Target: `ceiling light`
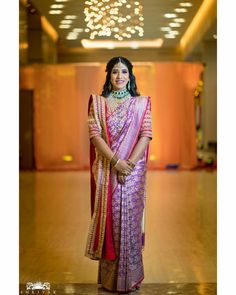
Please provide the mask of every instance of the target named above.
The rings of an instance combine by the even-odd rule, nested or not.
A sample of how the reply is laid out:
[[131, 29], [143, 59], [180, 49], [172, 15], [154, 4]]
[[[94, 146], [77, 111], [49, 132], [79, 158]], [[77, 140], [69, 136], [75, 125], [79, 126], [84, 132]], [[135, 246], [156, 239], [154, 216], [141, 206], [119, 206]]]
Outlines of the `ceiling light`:
[[61, 24], [70, 24], [74, 21], [71, 20], [61, 20]]
[[131, 44], [131, 48], [134, 49], [138, 49], [139, 47], [138, 43], [136, 42], [132, 42]]
[[83, 32], [83, 29], [81, 28], [74, 28], [73, 31], [77, 33]]
[[83, 47], [88, 48], [105, 48], [109, 49], [118, 48], [131, 48], [135, 49], [139, 47], [153, 48], [160, 48], [163, 44], [163, 39], [159, 38], [158, 39], [154, 39], [142, 41], [141, 40], [127, 41], [121, 41], [103, 40], [93, 41], [86, 39], [82, 39], [81, 42]]
[[173, 39], [177, 37], [173, 34], [168, 33], [170, 34], [165, 34], [164, 37], [168, 39]]
[[169, 27], [161, 27], [160, 30], [164, 32], [169, 31], [171, 31], [171, 28]]
[[65, 19], [76, 19], [78, 17], [75, 15], [67, 15], [66, 14]]
[[173, 18], [177, 17], [177, 15], [173, 13], [167, 13], [163, 15], [167, 18]]
[[182, 13], [187, 12], [187, 9], [185, 8], [175, 8], [175, 10], [174, 8], [175, 12]]
[[175, 30], [174, 31], [170, 31], [169, 34], [179, 35], [179, 31]]
[[174, 22], [176, 23], [169, 23], [169, 26], [172, 27], [181, 27], [181, 25], [182, 24], [178, 23]]
[[55, 0], [55, 2], [67, 2], [69, 0]]
[[84, 10], [85, 18], [86, 25], [90, 36], [94, 36], [93, 33], [95, 29], [98, 30], [97, 36], [112, 36], [121, 41], [125, 38], [129, 38], [129, 34], [127, 34], [127, 27], [130, 27], [131, 34], [135, 34], [135, 33], [143, 35], [143, 31], [144, 21], [143, 12], [142, 14], [143, 7], [140, 3], [140, 1], [136, 1], [118, 0], [114, 1], [106, 0], [99, 1], [95, 0], [91, 0], [89, 1], [85, 1], [85, 6]]
[[59, 24], [59, 28], [63, 29], [67, 29], [71, 27], [69, 24], [61, 24], [60, 26]]
[[66, 39], [69, 40], [74, 40], [78, 38], [78, 34], [74, 32], [70, 32], [67, 36]]
[[50, 9], [49, 14], [60, 14], [63, 12], [60, 10], [51, 10]]
[[178, 18], [174, 19], [175, 22], [180, 23], [184, 23], [185, 21], [185, 19], [183, 18]]
[[193, 4], [189, 2], [183, 2], [179, 3], [180, 6], [185, 7], [189, 7], [193, 6]]
[[60, 9], [64, 7], [64, 5], [62, 4], [54, 4], [50, 6], [52, 9]]

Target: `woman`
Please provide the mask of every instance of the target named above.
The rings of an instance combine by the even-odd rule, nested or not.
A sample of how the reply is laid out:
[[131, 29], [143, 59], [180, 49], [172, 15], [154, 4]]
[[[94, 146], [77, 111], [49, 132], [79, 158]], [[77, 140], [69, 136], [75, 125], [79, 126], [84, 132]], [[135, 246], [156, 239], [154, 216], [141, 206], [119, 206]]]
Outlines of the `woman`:
[[122, 293], [128, 293], [138, 289], [144, 277], [143, 269], [142, 252], [144, 241], [142, 234], [142, 221], [145, 202], [145, 183], [149, 141], [152, 139], [151, 108], [150, 97], [140, 96], [137, 90], [136, 81], [132, 71], [133, 65], [125, 57], [114, 57], [107, 64], [106, 69], [107, 75], [101, 96], [91, 94], [89, 104], [89, 116], [88, 121], [91, 144], [90, 148], [91, 178], [91, 203], [92, 217], [88, 237], [85, 256], [99, 261], [98, 283], [102, 284], [103, 288], [110, 291]]

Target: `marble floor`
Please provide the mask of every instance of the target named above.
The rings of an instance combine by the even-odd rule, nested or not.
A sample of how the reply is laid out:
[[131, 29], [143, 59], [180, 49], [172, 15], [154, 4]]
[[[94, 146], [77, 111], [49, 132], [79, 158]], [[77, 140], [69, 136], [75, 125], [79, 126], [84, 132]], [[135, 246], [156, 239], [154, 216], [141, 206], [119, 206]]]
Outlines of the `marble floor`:
[[[161, 284], [143, 284], [141, 288], [137, 291], [128, 294], [137, 295], [190, 295], [217, 295], [217, 288], [215, 283], [205, 283], [201, 284], [193, 283], [188, 283], [184, 284], [182, 283], [176, 284], [172, 283], [168, 284], [163, 283]], [[51, 287], [50, 294], [61, 295], [69, 294], [86, 295], [106, 295], [117, 294], [115, 293], [108, 292], [104, 290], [104, 289], [97, 285], [91, 284], [56, 284]], [[23, 295], [26, 293], [23, 284], [20, 289], [20, 294]]]
[[[217, 172], [199, 170], [197, 171], [148, 171], [147, 176], [147, 192], [145, 229], [146, 233], [146, 245], [143, 253], [145, 277], [141, 290], [136, 294], [208, 294], [216, 294], [216, 214], [217, 203], [216, 190]], [[96, 287], [97, 271], [97, 262], [90, 260], [84, 256], [86, 238], [89, 224], [90, 212], [89, 171], [73, 171], [68, 172], [20, 172], [20, 283], [40, 281], [46, 281], [69, 288], [89, 288], [93, 291], [83, 289], [75, 294], [104, 294]], [[66, 292], [58, 289], [58, 294], [67, 294]]]

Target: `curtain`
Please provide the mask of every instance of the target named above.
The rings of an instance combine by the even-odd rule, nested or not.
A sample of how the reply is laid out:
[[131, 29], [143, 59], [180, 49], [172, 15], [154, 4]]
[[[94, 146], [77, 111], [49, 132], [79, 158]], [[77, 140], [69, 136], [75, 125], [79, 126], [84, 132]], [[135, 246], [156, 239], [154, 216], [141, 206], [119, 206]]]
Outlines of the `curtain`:
[[[34, 91], [34, 145], [36, 169], [41, 170], [66, 170], [89, 169], [89, 143], [87, 125], [87, 118], [88, 100], [91, 93], [100, 94], [105, 80], [105, 64], [99, 63], [36, 65], [20, 66], [20, 89], [30, 89]], [[149, 169], [164, 169], [169, 165], [177, 165], [182, 169], [193, 169], [197, 164], [194, 95], [194, 91], [203, 68], [202, 64], [183, 62], [152, 62], [148, 63], [134, 63], [134, 72], [139, 91], [143, 95], [151, 95], [152, 107], [153, 131], [153, 139], [150, 144], [149, 163]]]

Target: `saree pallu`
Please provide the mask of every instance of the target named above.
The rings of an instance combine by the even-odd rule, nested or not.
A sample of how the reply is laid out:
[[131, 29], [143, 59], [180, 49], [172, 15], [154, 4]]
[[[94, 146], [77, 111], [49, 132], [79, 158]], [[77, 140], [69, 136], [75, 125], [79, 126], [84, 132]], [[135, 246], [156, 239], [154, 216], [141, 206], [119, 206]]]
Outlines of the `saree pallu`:
[[[117, 180], [117, 174], [115, 169], [109, 170], [110, 162], [100, 155], [92, 147], [91, 158], [92, 177], [91, 180], [91, 192], [95, 195], [91, 197], [92, 205], [92, 216], [85, 255], [92, 259], [99, 259], [98, 282], [105, 288], [111, 291], [116, 291], [125, 292], [140, 284], [144, 277], [142, 254], [142, 250], [144, 245], [144, 240], [142, 234], [142, 221], [145, 203], [146, 173], [146, 167], [148, 152], [148, 147], [142, 156], [138, 161], [131, 174], [127, 176], [124, 184], [119, 184]], [[128, 159], [132, 152], [134, 147], [140, 136], [140, 132], [142, 128], [147, 122], [145, 118], [150, 101], [150, 97], [131, 97], [127, 104], [121, 104], [114, 112], [109, 112], [106, 99], [100, 96], [92, 95], [89, 104], [93, 106], [93, 114], [90, 124], [90, 132], [97, 132], [106, 142], [117, 156], [122, 159]], [[151, 126], [146, 126], [147, 132], [151, 133]]]

